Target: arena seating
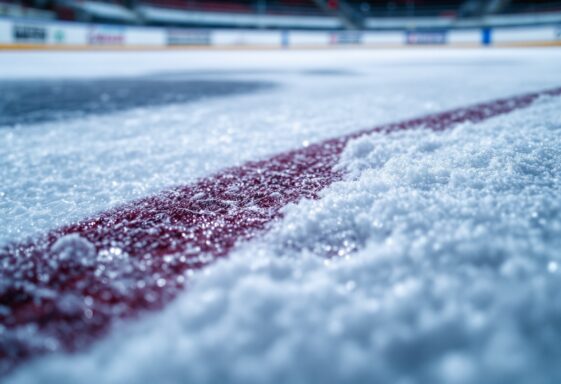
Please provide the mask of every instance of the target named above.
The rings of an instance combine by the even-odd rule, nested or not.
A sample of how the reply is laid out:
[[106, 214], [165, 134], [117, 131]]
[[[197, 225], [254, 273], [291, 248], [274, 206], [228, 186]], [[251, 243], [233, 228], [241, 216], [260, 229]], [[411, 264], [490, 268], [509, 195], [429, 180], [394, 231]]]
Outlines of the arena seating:
[[505, 10], [505, 13], [534, 13], [557, 12], [561, 12], [561, 1], [541, 0], [526, 1], [518, 0], [511, 0], [511, 1]]
[[444, 0], [310, 0], [187, 0], [0, 0], [0, 15], [17, 17], [54, 18], [65, 20], [157, 25], [211, 27], [330, 29], [348, 28], [352, 29], [371, 28], [372, 25], [401, 28], [404, 20], [413, 17], [427, 19], [433, 18], [438, 22], [446, 19], [462, 20], [490, 15], [513, 14], [537, 14], [547, 12], [561, 12], [561, 0]]
[[140, 0], [135, 10], [143, 22], [150, 25], [168, 25], [202, 27], [268, 28], [287, 29], [338, 29], [342, 27], [341, 22], [336, 16], [324, 11], [311, 0], [285, 0], [265, 1], [261, 0], [255, 1], [243, 0], [231, 2], [216, 0], [207, 1], [183, 0]]
[[458, 10], [466, 0], [449, 0], [445, 1], [429, 0], [395, 0], [391, 1], [377, 0], [348, 0], [346, 1], [365, 16], [378, 17], [405, 17], [428, 16], [453, 16], [457, 15]]
[[173, 0], [147, 0], [142, 3], [167, 8], [208, 12], [231, 13], [256, 13], [260, 14], [264, 13], [271, 14], [294, 15], [322, 15], [323, 13], [312, 0], [290, 0], [264, 1], [217, 1]]
[[38, 19], [50, 20], [56, 17], [55, 13], [50, 10], [42, 9], [18, 3], [14, 1], [0, 1], [0, 17], [22, 17]]

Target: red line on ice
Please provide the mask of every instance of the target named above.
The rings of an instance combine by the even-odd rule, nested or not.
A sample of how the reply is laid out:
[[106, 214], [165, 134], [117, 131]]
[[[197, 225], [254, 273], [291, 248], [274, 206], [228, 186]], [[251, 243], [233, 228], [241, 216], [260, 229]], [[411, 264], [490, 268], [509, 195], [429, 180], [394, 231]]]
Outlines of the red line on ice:
[[[21, 243], [10, 244], [0, 249], [0, 375], [32, 356], [55, 350], [71, 351], [86, 347], [118, 320], [135, 316], [146, 310], [161, 308], [183, 290], [189, 271], [202, 268], [216, 258], [227, 255], [238, 242], [250, 239], [264, 231], [270, 223], [281, 216], [281, 210], [286, 204], [305, 198], [317, 198], [318, 192], [343, 176], [333, 169], [348, 141], [364, 134], [421, 128], [437, 131], [451, 128], [462, 122], [475, 123], [528, 106], [542, 95], [559, 96], [560, 89], [512, 97], [378, 127], [276, 155], [266, 160], [250, 162], [238, 167], [231, 168], [187, 186], [179, 187], [129, 203], [80, 222], [50, 232]], [[78, 245], [69, 245], [70, 257], [61, 257], [60, 248], [64, 248], [64, 240], [53, 247], [54, 242], [71, 234], [79, 234]], [[92, 262], [72, 257], [72, 251], [93, 257]]]

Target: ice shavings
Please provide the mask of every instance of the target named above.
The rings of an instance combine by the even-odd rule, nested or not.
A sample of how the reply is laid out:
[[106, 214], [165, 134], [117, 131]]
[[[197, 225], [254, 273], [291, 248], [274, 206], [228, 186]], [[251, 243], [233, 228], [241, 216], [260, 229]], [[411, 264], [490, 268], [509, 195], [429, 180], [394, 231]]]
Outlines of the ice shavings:
[[540, 105], [479, 124], [466, 124], [448, 132], [411, 131], [365, 137], [349, 144], [339, 167], [348, 171], [347, 178], [323, 191], [321, 199], [305, 201], [285, 209], [285, 218], [262, 240], [246, 245], [229, 259], [214, 264], [196, 277], [190, 290], [162, 313], [120, 331], [87, 352], [71, 356], [50, 356], [18, 370], [8, 383], [132, 382], [267, 383], [351, 382], [444, 383], [557, 383], [561, 378], [559, 359], [561, 352], [561, 276], [556, 266], [561, 262], [561, 144], [560, 101], [544, 100]]
[[[130, 92], [126, 102], [139, 108], [123, 111], [117, 107], [93, 109], [86, 116], [76, 115], [74, 119], [40, 124], [21, 124], [14, 128], [0, 127], [0, 245], [74, 222], [128, 201], [155, 193], [171, 186], [187, 184], [231, 165], [236, 165], [361, 129], [477, 102], [553, 87], [561, 83], [561, 73], [558, 69], [560, 51], [537, 48], [533, 50], [448, 50], [374, 51], [369, 50], [265, 52], [189, 52], [143, 53], [139, 52], [53, 53], [5, 53], [0, 58], [0, 77], [36, 86], [28, 92], [41, 92], [40, 79], [54, 79], [62, 85], [75, 82], [67, 79], [79, 78], [95, 94], [104, 90], [98, 83], [113, 77], [117, 85], [127, 75], [143, 92]], [[155, 96], [149, 104], [143, 94], [157, 85], [141, 86], [155, 76], [170, 82], [211, 81], [219, 88], [233, 82], [241, 84], [274, 83], [279, 87], [258, 94], [200, 100], [189, 104], [162, 105]], [[66, 103], [53, 95], [46, 110], [36, 111], [50, 116]], [[353, 76], [331, 75], [324, 70], [353, 72]], [[0, 89], [10, 93], [17, 92], [17, 87], [3, 88], [0, 83]], [[322, 76], [308, 74], [309, 70], [324, 71]], [[188, 91], [174, 102], [191, 98]], [[18, 112], [26, 115], [37, 108]], [[165, 91], [165, 87], [154, 91], [156, 95]], [[205, 74], [201, 70], [215, 70]]]
[[97, 252], [95, 246], [86, 239], [77, 234], [71, 234], [60, 238], [52, 245], [51, 249], [52, 256], [51, 260], [53, 265], [60, 263], [66, 263], [77, 264], [85, 266], [90, 266], [94, 264], [96, 260], [96, 256]]

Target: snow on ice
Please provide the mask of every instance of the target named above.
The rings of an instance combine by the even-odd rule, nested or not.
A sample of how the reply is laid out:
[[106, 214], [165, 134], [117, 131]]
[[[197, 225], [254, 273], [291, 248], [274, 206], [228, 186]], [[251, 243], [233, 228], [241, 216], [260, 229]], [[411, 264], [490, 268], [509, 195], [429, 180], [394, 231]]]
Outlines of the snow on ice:
[[[192, 277], [186, 292], [163, 311], [117, 327], [112, 334], [89, 349], [73, 355], [53, 354], [25, 364], [5, 380], [9, 383], [165, 383], [335, 383], [339, 382], [422, 383], [558, 383], [561, 379], [561, 301], [557, 300], [561, 287], [561, 101], [545, 97], [535, 106], [477, 124], [465, 124], [446, 132], [410, 131], [364, 137], [349, 143], [339, 165], [346, 177], [323, 191], [319, 200], [308, 200], [286, 207], [284, 217], [264, 237], [242, 245], [227, 259], [219, 261]], [[19, 128], [1, 128], [3, 163], [1, 242], [18, 238], [178, 183], [183, 183], [229, 165], [368, 126], [477, 101], [556, 86], [561, 80], [558, 70], [559, 54], [538, 50], [482, 53], [478, 51], [439, 53], [440, 66], [424, 53], [352, 53], [357, 62], [340, 64], [357, 75], [317, 77], [299, 74], [237, 76], [280, 81], [280, 88], [257, 95], [247, 95], [180, 106], [160, 107]], [[89, 242], [73, 235], [52, 247], [62, 260], [91, 260]], [[73, 154], [63, 152], [63, 161], [43, 162], [63, 149], [55, 143], [62, 138], [77, 145]], [[457, 79], [457, 66], [474, 75], [472, 85]], [[48, 206], [62, 197], [68, 198], [66, 211]], [[336, 53], [321, 53], [325, 66], [333, 66]], [[47, 186], [43, 177], [56, 167], [63, 177], [53, 176]], [[293, 67], [308, 69], [299, 55]], [[412, 75], [395, 63], [416, 70]], [[480, 75], [482, 62], [490, 72]], [[128, 144], [140, 152], [123, 151]], [[336, 85], [337, 94], [325, 94]], [[138, 113], [136, 123], [125, 124]], [[37, 192], [18, 195], [28, 188]]]

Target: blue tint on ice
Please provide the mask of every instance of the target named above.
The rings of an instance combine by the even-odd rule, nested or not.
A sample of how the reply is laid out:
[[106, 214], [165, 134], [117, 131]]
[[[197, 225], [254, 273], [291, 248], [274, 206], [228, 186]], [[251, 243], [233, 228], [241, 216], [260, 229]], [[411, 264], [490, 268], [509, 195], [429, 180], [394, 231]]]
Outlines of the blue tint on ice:
[[[241, 246], [234, 254], [193, 276], [187, 292], [163, 312], [116, 328], [112, 335], [89, 350], [72, 356], [52, 355], [26, 364], [8, 379], [8, 383], [342, 383], [557, 383], [561, 381], [561, 272], [561, 101], [545, 98], [532, 107], [478, 124], [466, 124], [446, 132], [413, 131], [361, 138], [348, 145], [340, 164], [347, 177], [324, 191], [321, 199], [287, 207], [284, 218], [265, 237]], [[183, 107], [150, 107], [59, 123], [37, 124], [22, 130], [0, 131], [0, 241], [9, 241], [108, 208], [123, 201], [207, 175], [221, 168], [355, 130], [467, 104], [561, 85], [560, 51], [527, 50], [285, 52], [177, 54], [165, 62], [149, 55], [125, 54], [130, 58], [143, 57], [132, 70], [135, 74], [158, 70], [285, 69], [299, 70], [290, 74], [245, 73], [230, 76], [239, 80], [280, 82], [281, 86], [269, 92], [196, 102]], [[111, 70], [100, 62], [113, 60], [113, 73], [125, 72], [124, 57], [101, 54], [91, 57], [96, 67], [70, 70], [69, 77]], [[57, 245], [57, 254], [69, 259], [90, 253], [80, 238], [70, 238]], [[308, 76], [304, 72], [337, 70], [357, 72], [356, 76]], [[37, 75], [37, 69], [11, 69], [13, 76]], [[16, 61], [16, 57], [0, 58], [0, 65]], [[96, 257], [118, 257], [119, 250]], [[47, 63], [65, 60], [52, 56]], [[81, 60], [71, 54], [69, 62]]]

